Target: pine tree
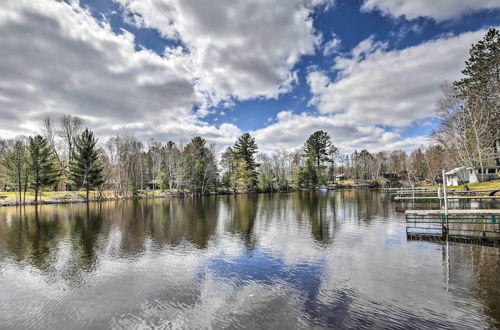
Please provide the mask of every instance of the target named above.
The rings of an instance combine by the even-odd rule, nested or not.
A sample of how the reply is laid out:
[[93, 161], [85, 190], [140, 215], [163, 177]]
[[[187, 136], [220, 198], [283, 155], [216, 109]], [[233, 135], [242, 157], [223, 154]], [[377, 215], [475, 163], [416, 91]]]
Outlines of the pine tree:
[[469, 51], [470, 56], [468, 60], [465, 62], [466, 66], [462, 73], [465, 77], [453, 83], [463, 91], [468, 92], [472, 90], [483, 93], [494, 87], [498, 88], [498, 84], [500, 83], [500, 31], [496, 29], [491, 28], [484, 37], [484, 38], [477, 43], [473, 45]]
[[322, 131], [317, 131], [310, 135], [305, 143], [303, 149], [305, 156], [315, 164], [318, 170], [324, 161], [332, 161], [332, 157], [336, 149], [332, 144], [330, 136], [326, 132]]
[[488, 143], [488, 148], [493, 148], [497, 141], [500, 141], [500, 30], [491, 28], [482, 39], [472, 46], [469, 51], [470, 57], [465, 63], [466, 65], [462, 73], [465, 77], [453, 83], [458, 89], [458, 96], [465, 101], [466, 106], [473, 109], [488, 121], [488, 128], [490, 137]]
[[74, 157], [70, 165], [70, 177], [73, 183], [77, 186], [85, 189], [86, 193], [86, 200], [89, 201], [89, 191], [102, 185], [104, 182], [103, 168], [100, 162], [100, 150], [96, 147], [97, 141], [94, 137], [93, 133], [86, 128], [81, 134], [74, 139]]
[[318, 174], [316, 169], [311, 159], [307, 159], [306, 162], [305, 166], [300, 168], [300, 169], [297, 176], [297, 183], [301, 186], [305, 186], [309, 187], [317, 185], [319, 182]]
[[57, 161], [52, 149], [49, 145], [46, 139], [39, 135], [29, 138], [28, 150], [29, 154], [29, 165], [31, 181], [30, 184], [31, 188], [34, 189], [35, 195], [35, 203], [38, 201], [38, 197], [44, 187], [55, 185], [59, 181], [60, 171], [57, 165]]
[[21, 202], [22, 198], [23, 184], [27, 181], [28, 177], [28, 155], [27, 151], [26, 144], [22, 139], [17, 139], [13, 144], [11, 149], [6, 154], [6, 168], [8, 173], [10, 177], [10, 181], [14, 187], [15, 186], [18, 193], [18, 201]]
[[[471, 46], [468, 59], [465, 63], [465, 67], [462, 71], [463, 78], [454, 82], [454, 89], [450, 89], [441, 105], [442, 119], [440, 127], [434, 134], [435, 138], [444, 145], [455, 145], [456, 152], [452, 153], [462, 163], [474, 168], [480, 167], [480, 172], [484, 174], [484, 166], [496, 159], [499, 164], [496, 148], [500, 143], [500, 33], [498, 29], [491, 28], [481, 40]], [[457, 140], [456, 136], [464, 136]]]
[[235, 158], [244, 161], [246, 164], [245, 172], [248, 172], [249, 176], [249, 187], [254, 187], [257, 185], [258, 179], [257, 167], [260, 165], [256, 163], [254, 156], [257, 152], [258, 148], [254, 138], [248, 133], [245, 133], [238, 139], [233, 148]]

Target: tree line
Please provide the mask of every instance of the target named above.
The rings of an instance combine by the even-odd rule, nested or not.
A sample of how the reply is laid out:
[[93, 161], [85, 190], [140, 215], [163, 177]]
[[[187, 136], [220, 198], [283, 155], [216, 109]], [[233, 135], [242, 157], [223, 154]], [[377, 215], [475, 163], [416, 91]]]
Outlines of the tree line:
[[81, 191], [87, 201], [93, 193], [97, 198], [111, 195], [116, 198], [137, 196], [147, 190], [154, 195], [161, 190], [182, 194], [203, 195], [211, 193], [234, 193], [242, 191], [280, 191], [301, 188], [307, 188], [343, 180], [363, 181], [381, 185], [386, 181], [429, 179], [435, 180], [444, 164], [446, 153], [442, 147], [436, 146], [423, 151], [419, 149], [408, 155], [403, 151], [371, 153], [366, 150], [342, 155], [327, 132], [319, 131], [312, 133], [302, 147], [294, 151], [280, 150], [273, 153], [259, 153], [255, 138], [249, 133], [242, 134], [233, 145], [218, 153], [214, 144], [209, 145], [203, 137], [195, 137], [186, 143], [169, 141], [165, 143], [152, 139], [145, 144], [128, 132], [100, 142], [86, 126], [84, 120], [78, 117], [66, 115], [56, 120], [45, 118], [39, 135], [0, 141], [0, 190], [17, 191], [18, 202], [25, 202], [27, 191], [33, 192], [35, 203], [39, 200], [43, 191]]
[[411, 185], [424, 181], [435, 184], [441, 179], [440, 171], [456, 166], [468, 166], [483, 174], [485, 166], [500, 165], [499, 155], [500, 147], [500, 32], [491, 28], [481, 41], [471, 46], [470, 58], [466, 61], [462, 79], [443, 85], [443, 98], [436, 104], [440, 122], [431, 137], [435, 144], [425, 149], [419, 148], [409, 154], [402, 150], [370, 153], [367, 149], [344, 155], [340, 152], [327, 132], [317, 131], [310, 135], [301, 148], [294, 150], [279, 150], [273, 153], [259, 153], [255, 138], [248, 133], [243, 134], [234, 144], [220, 153], [202, 137], [195, 137], [187, 142], [162, 142], [152, 139], [145, 144], [128, 132], [100, 142], [86, 126], [84, 119], [66, 114], [57, 120], [44, 118], [39, 135], [0, 140], [0, 190], [15, 191], [18, 202], [25, 202], [27, 191], [33, 192], [36, 203], [45, 190], [82, 191], [88, 201], [91, 192], [100, 197], [106, 192], [118, 197], [137, 196], [145, 190], [153, 192], [168, 190], [183, 194], [204, 195], [215, 192], [264, 191], [289, 190], [348, 180], [384, 184], [391, 182], [407, 182]]
[[447, 82], [442, 85], [443, 95], [436, 106], [440, 119], [439, 126], [432, 134], [433, 141], [444, 147], [453, 163], [473, 169], [480, 180], [485, 173], [485, 166], [500, 166], [499, 153], [500, 149], [500, 30], [491, 28], [480, 41], [472, 45], [469, 51], [469, 57], [462, 72], [463, 78], [453, 82]]

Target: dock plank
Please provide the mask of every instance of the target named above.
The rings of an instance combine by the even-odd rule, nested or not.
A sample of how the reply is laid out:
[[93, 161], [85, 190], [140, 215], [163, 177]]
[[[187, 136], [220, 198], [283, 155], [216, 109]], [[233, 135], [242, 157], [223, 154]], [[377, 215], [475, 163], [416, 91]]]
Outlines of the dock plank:
[[[452, 210], [448, 210], [448, 215], [462, 215], [462, 214], [466, 215], [473, 214], [491, 214], [500, 215], [500, 209], [450, 209]], [[444, 215], [446, 211], [442, 210], [407, 210], [406, 209], [405, 214], [414, 215]]]
[[[485, 196], [448, 196], [447, 198], [448, 200], [455, 199], [479, 199], [500, 200], [500, 196], [489, 196], [483, 195]], [[423, 200], [435, 200], [444, 199], [443, 197], [433, 196], [423, 196], [407, 197], [403, 197], [397, 196], [393, 198], [396, 200], [418, 200], [416, 199]]]

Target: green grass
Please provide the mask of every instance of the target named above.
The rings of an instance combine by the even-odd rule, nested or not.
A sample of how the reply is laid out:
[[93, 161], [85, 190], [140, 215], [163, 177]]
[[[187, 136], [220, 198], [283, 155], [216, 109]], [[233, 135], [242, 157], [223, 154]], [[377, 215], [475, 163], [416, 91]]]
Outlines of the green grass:
[[[67, 197], [71, 199], [85, 199], [86, 191], [46, 191], [42, 193], [41, 200], [50, 200], [63, 199]], [[18, 196], [18, 192], [6, 191], [0, 191], [0, 203], [7, 203], [16, 202], [16, 197]], [[34, 195], [33, 191], [28, 191], [26, 194], [26, 202], [30, 202], [34, 200]], [[115, 196], [114, 191], [104, 191], [102, 195], [106, 198], [114, 198]], [[153, 192], [154, 191], [145, 192], [147, 191], [139, 191], [138, 196], [142, 197], [147, 196], [153, 196]], [[162, 192], [156, 189], [154, 196], [159, 196]], [[90, 191], [90, 198], [94, 198], [94, 191]], [[168, 192], [172, 193], [175, 191], [164, 190], [163, 193]], [[24, 198], [24, 193], [22, 193], [20, 198]], [[95, 191], [96, 197], [99, 192]], [[131, 196], [131, 193], [128, 194]]]
[[[500, 189], [500, 179], [496, 179], [494, 180], [482, 182], [472, 183], [467, 184], [470, 190], [485, 190]], [[465, 190], [463, 186], [459, 185], [461, 186], [447, 186], [447, 189], [454, 189], [460, 191], [461, 191]], [[420, 187], [417, 188], [436, 188], [437, 190], [437, 186], [424, 186]]]

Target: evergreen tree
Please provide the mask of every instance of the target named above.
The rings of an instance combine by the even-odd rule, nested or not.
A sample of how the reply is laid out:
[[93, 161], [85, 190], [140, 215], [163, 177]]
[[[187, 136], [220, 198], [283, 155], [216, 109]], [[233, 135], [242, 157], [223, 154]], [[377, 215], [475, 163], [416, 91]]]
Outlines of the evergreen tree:
[[[470, 110], [472, 120], [468, 121], [466, 130], [478, 130], [473, 126], [478, 126], [477, 123], [480, 119], [486, 133], [484, 144], [487, 154], [493, 153], [492, 157], [499, 157], [495, 153], [490, 151], [500, 144], [500, 30], [491, 28], [482, 39], [471, 47], [469, 51], [469, 58], [465, 63], [466, 65], [462, 73], [465, 77], [453, 83], [458, 90], [458, 98], [463, 101], [464, 106], [461, 108]], [[478, 140], [477, 134], [468, 134], [468, 138], [472, 140]]]
[[31, 181], [30, 184], [35, 193], [35, 204], [38, 200], [38, 197], [44, 187], [55, 185], [58, 181], [60, 175], [60, 171], [57, 165], [57, 160], [53, 152], [46, 139], [39, 135], [29, 138], [28, 150], [29, 154], [29, 165]]
[[86, 128], [81, 134], [74, 139], [74, 152], [73, 159], [70, 164], [70, 177], [73, 183], [77, 186], [85, 189], [87, 202], [89, 199], [89, 191], [102, 185], [104, 182], [103, 168], [99, 160], [100, 152], [98, 148], [96, 147], [97, 141], [94, 137], [93, 133]]
[[297, 175], [297, 182], [300, 186], [304, 186], [308, 187], [317, 185], [319, 182], [318, 174], [316, 169], [311, 159], [307, 159], [306, 162], [305, 166], [301, 168], [300, 169]]
[[479, 179], [483, 180], [485, 166], [493, 164], [493, 160], [499, 157], [496, 148], [500, 143], [500, 31], [496, 29], [490, 29], [486, 34], [483, 39], [472, 45], [469, 51], [469, 57], [462, 72], [464, 78], [454, 82], [452, 87], [444, 85], [443, 90], [444, 94], [443, 99], [438, 102], [438, 112], [441, 118], [438, 129], [433, 132], [433, 138], [447, 149], [451, 157], [460, 165], [466, 165], [474, 169]]
[[318, 168], [320, 168], [321, 164], [326, 161], [332, 161], [332, 157], [336, 149], [332, 144], [330, 136], [326, 132], [322, 131], [317, 131], [308, 137], [303, 148], [306, 157], [312, 161], [316, 166]]
[[249, 176], [249, 180], [243, 179], [243, 181], [249, 181], [249, 188], [255, 187], [257, 185], [258, 179], [257, 167], [259, 167], [259, 164], [257, 164], [254, 156], [257, 152], [258, 148], [254, 138], [248, 133], [245, 133], [239, 138], [232, 149], [234, 153], [235, 157], [234, 158], [245, 162], [246, 166], [245, 171]]
[[466, 66], [462, 73], [465, 77], [453, 84], [464, 91], [468, 92], [474, 89], [479, 92], [485, 92], [494, 87], [500, 83], [500, 31], [496, 29], [491, 28], [484, 37], [484, 39], [473, 45], [469, 51], [470, 58], [465, 62]]
[[[326, 132], [322, 131], [316, 131], [307, 139], [303, 147], [303, 151], [308, 161], [316, 167], [315, 175], [318, 181], [324, 181], [322, 174], [321, 168], [324, 162], [330, 162], [333, 166], [334, 160], [334, 155], [337, 151], [337, 148], [332, 144], [330, 136]], [[307, 174], [312, 175], [312, 172]]]
[[22, 198], [23, 185], [27, 182], [28, 178], [28, 155], [26, 145], [22, 139], [18, 139], [13, 142], [12, 148], [7, 152], [6, 157], [6, 168], [9, 175], [11, 184], [16, 187], [16, 189], [18, 192], [18, 201], [21, 202]]

